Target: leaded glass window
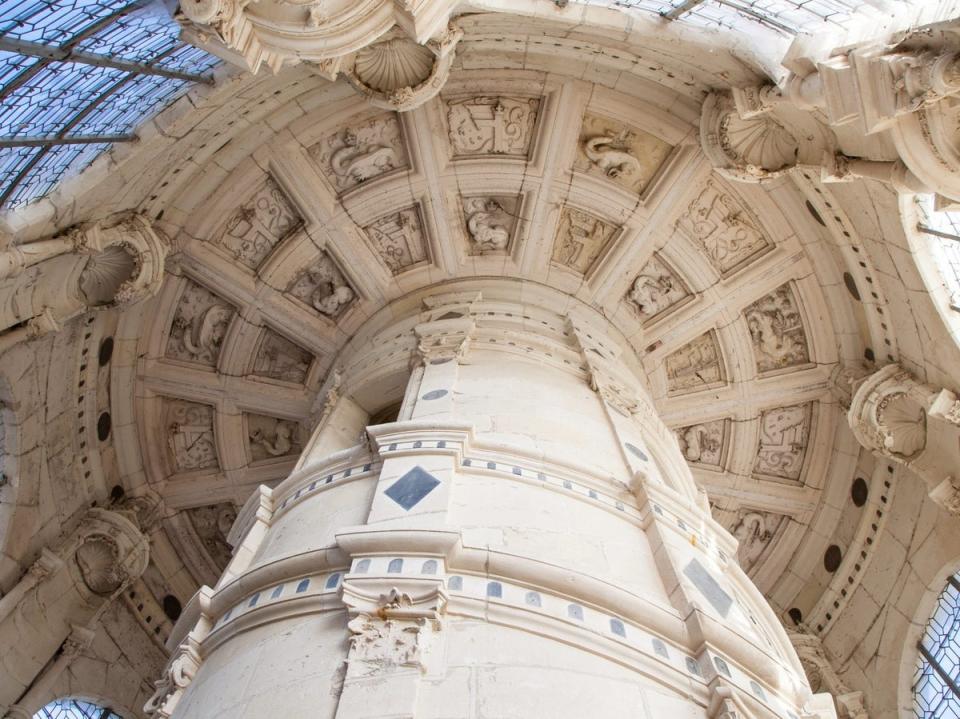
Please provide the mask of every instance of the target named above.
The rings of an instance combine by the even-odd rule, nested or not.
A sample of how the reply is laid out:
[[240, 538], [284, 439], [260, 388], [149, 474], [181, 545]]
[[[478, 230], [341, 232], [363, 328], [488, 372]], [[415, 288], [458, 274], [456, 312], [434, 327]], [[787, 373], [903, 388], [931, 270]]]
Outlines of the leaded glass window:
[[954, 309], [960, 310], [960, 211], [934, 211], [932, 200], [927, 199], [921, 206], [924, 216], [918, 229], [928, 237], [932, 254], [951, 298], [951, 304]]
[[919, 644], [920, 655], [914, 680], [915, 712], [917, 719], [960, 719], [960, 625], [960, 574], [951, 577], [939, 598], [935, 609], [927, 625]]
[[110, 709], [76, 699], [61, 699], [50, 703], [34, 715], [33, 719], [122, 719], [122, 717]]

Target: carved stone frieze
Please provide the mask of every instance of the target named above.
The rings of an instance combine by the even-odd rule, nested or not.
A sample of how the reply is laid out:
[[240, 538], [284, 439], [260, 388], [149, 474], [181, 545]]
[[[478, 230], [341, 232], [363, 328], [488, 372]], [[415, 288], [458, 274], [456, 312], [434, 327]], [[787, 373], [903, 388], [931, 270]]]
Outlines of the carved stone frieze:
[[587, 113], [582, 124], [574, 170], [607, 179], [634, 193], [642, 193], [659, 170], [672, 150], [672, 146], [653, 135], [615, 120]]
[[484, 197], [463, 198], [463, 209], [467, 232], [470, 242], [470, 246], [472, 254], [483, 254], [509, 251], [518, 216], [519, 201], [517, 197]]
[[202, 286], [192, 281], [188, 280], [175, 311], [166, 346], [166, 357], [179, 359], [215, 367], [217, 363], [225, 334], [235, 314], [234, 308]]
[[726, 373], [718, 340], [715, 331], [708, 331], [666, 357], [664, 363], [666, 369], [668, 389], [672, 392], [685, 392], [712, 387], [726, 381]]
[[289, 294], [315, 309], [325, 316], [335, 320], [347, 310], [356, 298], [355, 293], [332, 258], [324, 251], [309, 267], [299, 274], [287, 290]]
[[759, 447], [753, 470], [756, 475], [791, 481], [800, 481], [812, 427], [814, 403], [806, 403], [765, 410], [761, 413]]
[[252, 371], [254, 375], [299, 384], [304, 383], [313, 360], [313, 354], [269, 328], [265, 328], [256, 352]]
[[254, 461], [299, 454], [302, 449], [299, 427], [297, 422], [251, 413], [246, 415], [250, 451]]
[[741, 509], [737, 514], [735, 523], [731, 528], [731, 532], [738, 542], [738, 561], [745, 572], [749, 572], [758, 562], [766, 549], [788, 521], [788, 517], [782, 514], [748, 509]]
[[276, 245], [301, 225], [303, 220], [296, 208], [276, 182], [270, 177], [244, 202], [232, 212], [223, 228], [215, 237], [214, 242], [232, 255], [234, 259], [255, 271]]
[[362, 120], [354, 120], [348, 127], [325, 138], [311, 147], [308, 151], [338, 192], [342, 192], [375, 178], [409, 167], [408, 155], [399, 119], [395, 113], [387, 112]]
[[633, 282], [627, 294], [627, 299], [638, 312], [645, 322], [659, 316], [685, 299], [692, 296], [687, 286], [675, 271], [655, 254], [647, 262]]
[[424, 618], [406, 620], [386, 619], [361, 613], [349, 621], [348, 628], [352, 634], [348, 660], [348, 676], [353, 677], [380, 674], [399, 667], [410, 667], [425, 671], [435, 630], [434, 621]]
[[767, 238], [759, 223], [742, 204], [722, 188], [716, 181], [711, 179], [693, 201], [688, 209], [677, 221], [677, 225], [705, 254], [709, 261], [721, 275], [727, 276], [773, 247]]
[[222, 571], [227, 565], [232, 555], [232, 550], [227, 538], [237, 515], [236, 507], [230, 502], [184, 510], [193, 529], [213, 563]]
[[219, 463], [214, 434], [214, 408], [209, 405], [182, 400], [167, 399], [164, 403], [163, 413], [172, 465], [176, 471], [189, 471], [219, 467]]
[[675, 432], [682, 452], [687, 461], [696, 464], [722, 469], [724, 464], [729, 432], [729, 420], [721, 419], [678, 428]]
[[758, 372], [762, 374], [789, 367], [808, 364], [810, 360], [807, 338], [799, 308], [791, 285], [787, 283], [761, 298], [745, 308], [743, 313], [750, 332], [757, 364]]
[[392, 273], [396, 275], [429, 261], [429, 251], [418, 207], [412, 206], [387, 215], [366, 226], [364, 230], [375, 250]]
[[587, 212], [567, 206], [562, 211], [552, 254], [552, 261], [568, 268], [580, 274], [588, 274], [599, 258], [608, 250], [612, 241], [619, 233], [619, 228]]
[[499, 96], [447, 98], [447, 118], [450, 143], [453, 157], [479, 157], [493, 155], [524, 158], [529, 156], [533, 144], [534, 132], [541, 103], [539, 98]]

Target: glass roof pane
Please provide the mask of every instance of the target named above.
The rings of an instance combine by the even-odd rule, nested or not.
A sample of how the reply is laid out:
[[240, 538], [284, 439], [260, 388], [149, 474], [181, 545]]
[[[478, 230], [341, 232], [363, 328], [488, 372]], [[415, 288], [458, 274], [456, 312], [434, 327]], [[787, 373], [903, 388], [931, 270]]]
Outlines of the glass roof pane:
[[0, 194], [4, 194], [9, 188], [29, 162], [40, 152], [40, 148], [22, 147], [8, 148], [0, 148]]
[[27, 180], [17, 185], [7, 201], [8, 206], [15, 206], [26, 203], [44, 196], [67, 174], [74, 174], [86, 168], [101, 152], [110, 146], [106, 143], [101, 144], [69, 145], [56, 145], [49, 148], [29, 148], [38, 150], [37, 155], [39, 159], [30, 171]]
[[0, 51], [0, 88], [6, 87], [11, 82], [22, 72], [40, 62], [39, 58], [28, 57], [21, 55], [4, 51]]
[[206, 74], [221, 61], [218, 58], [190, 45], [183, 45], [155, 63], [154, 66], [162, 69], [199, 74]]
[[129, 0], [3, 0], [0, 3], [0, 34], [23, 40], [39, 43], [61, 45], [75, 36], [92, 23], [106, 18], [133, 3]]
[[53, 135], [61, 132], [77, 114], [126, 77], [127, 73], [115, 69], [69, 63], [54, 62], [49, 64], [5, 99], [3, 108], [0, 112], [0, 135], [36, 137]]
[[142, 75], [134, 76], [111, 96], [109, 101], [98, 106], [70, 131], [73, 135], [120, 135], [130, 133], [143, 118], [150, 115], [156, 107], [178, 95], [189, 86], [186, 82], [157, 76]]
[[178, 45], [179, 28], [170, 22], [170, 18], [147, 12], [123, 16], [96, 34], [79, 42], [75, 47], [76, 51], [93, 53], [128, 61], [145, 63], [153, 60], [156, 56], [169, 51]]
[[921, 654], [914, 679], [915, 714], [918, 719], [941, 719], [960, 718], [960, 698], [944, 679], [944, 675], [956, 678], [960, 673], [960, 592], [952, 583], [948, 583], [938, 599], [938, 603], [926, 627], [922, 644], [938, 666], [937, 668]]

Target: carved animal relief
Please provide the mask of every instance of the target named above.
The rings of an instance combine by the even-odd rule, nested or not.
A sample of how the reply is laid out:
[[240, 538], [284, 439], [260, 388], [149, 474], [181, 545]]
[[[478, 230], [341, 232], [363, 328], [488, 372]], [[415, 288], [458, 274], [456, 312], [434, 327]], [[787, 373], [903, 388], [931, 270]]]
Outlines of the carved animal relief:
[[232, 557], [232, 550], [227, 538], [237, 515], [236, 509], [233, 504], [228, 502], [214, 505], [192, 508], [185, 511], [193, 528], [216, 567], [222, 570], [226, 567]]
[[754, 467], [754, 474], [793, 481], [800, 480], [810, 432], [813, 413], [813, 403], [802, 404], [765, 410], [760, 416], [760, 437], [758, 453]]
[[758, 371], [762, 374], [787, 367], [807, 364], [810, 360], [804, 327], [792, 288], [788, 282], [745, 308], [744, 313], [750, 332], [756, 358]]
[[577, 158], [574, 165], [575, 170], [612, 181], [630, 191], [639, 194], [646, 188], [673, 148], [669, 144], [650, 134], [611, 119], [589, 114], [584, 119], [579, 140]]
[[718, 341], [715, 332], [710, 331], [698, 337], [687, 345], [667, 356], [665, 361], [668, 389], [672, 392], [693, 391], [713, 386], [725, 381], [725, 373]]
[[213, 406], [181, 400], [165, 400], [163, 414], [172, 464], [176, 471], [188, 471], [219, 467], [213, 428], [214, 412]]
[[473, 197], [463, 199], [463, 210], [472, 253], [477, 254], [503, 252], [508, 250], [516, 223], [519, 202], [517, 197]]
[[618, 232], [618, 228], [589, 213], [568, 207], [563, 207], [552, 254], [552, 261], [581, 274], [586, 274], [593, 266], [595, 262], [607, 249], [614, 237]]
[[722, 469], [726, 450], [727, 437], [729, 426], [728, 420], [717, 420], [684, 427], [675, 430], [682, 453], [688, 462]]
[[759, 223], [739, 202], [719, 187], [715, 180], [711, 180], [693, 202], [688, 210], [677, 222], [677, 227], [686, 233], [695, 244], [703, 251], [710, 262], [721, 275], [727, 275], [772, 248]]
[[314, 356], [308, 351], [270, 329], [265, 329], [254, 360], [253, 374], [264, 377], [299, 384], [304, 383]]
[[428, 251], [418, 208], [413, 206], [383, 217], [364, 228], [367, 235], [380, 257], [394, 275], [413, 268], [429, 259]]
[[652, 319], [691, 295], [688, 289], [679, 276], [655, 255], [650, 258], [632, 284], [626, 298], [645, 320]]
[[349, 126], [312, 146], [309, 152], [339, 193], [372, 179], [409, 166], [406, 148], [399, 121], [395, 113], [387, 112], [362, 121], [357, 119]]
[[189, 280], [180, 298], [170, 330], [165, 356], [215, 367], [219, 357], [223, 340], [235, 312], [234, 308], [202, 286]]
[[258, 190], [229, 217], [225, 226], [215, 241], [241, 263], [253, 270], [257, 269], [273, 248], [302, 224], [302, 219], [294, 206], [272, 178], [268, 179]]
[[527, 157], [530, 151], [540, 105], [540, 98], [482, 96], [447, 100], [447, 116], [450, 141], [454, 157], [493, 155], [503, 155], [515, 157]]
[[302, 448], [299, 436], [299, 426], [296, 422], [255, 414], [246, 414], [250, 453], [254, 461], [299, 454]]
[[290, 294], [329, 318], [336, 319], [348, 308], [355, 298], [355, 294], [330, 256], [324, 252], [311, 266], [301, 273], [287, 291]]
[[786, 523], [787, 517], [781, 514], [743, 509], [738, 513], [734, 526], [730, 530], [739, 543], [738, 552], [738, 559], [744, 571], [749, 571], [761, 557], [764, 551], [779, 531]]

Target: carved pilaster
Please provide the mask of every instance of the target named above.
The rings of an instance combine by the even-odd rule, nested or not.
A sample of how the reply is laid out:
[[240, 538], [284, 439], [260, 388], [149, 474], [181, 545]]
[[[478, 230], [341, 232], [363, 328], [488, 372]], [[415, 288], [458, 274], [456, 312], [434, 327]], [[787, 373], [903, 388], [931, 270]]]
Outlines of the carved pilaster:
[[827, 693], [833, 696], [839, 719], [870, 719], [864, 706], [862, 692], [853, 692], [840, 678], [826, 654], [819, 636], [802, 631], [787, 633], [796, 651], [814, 693]]

